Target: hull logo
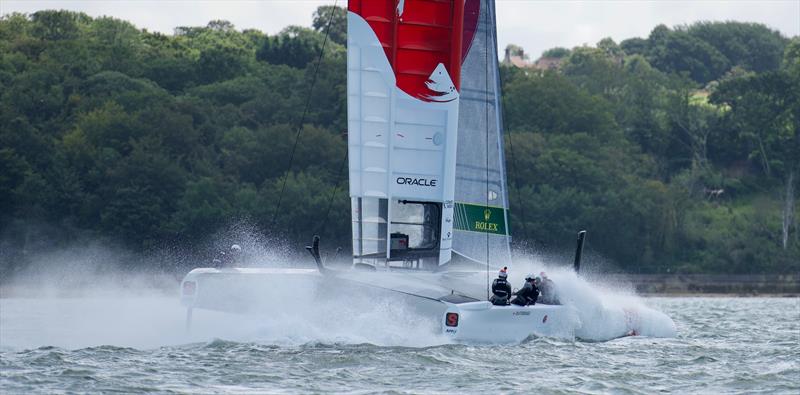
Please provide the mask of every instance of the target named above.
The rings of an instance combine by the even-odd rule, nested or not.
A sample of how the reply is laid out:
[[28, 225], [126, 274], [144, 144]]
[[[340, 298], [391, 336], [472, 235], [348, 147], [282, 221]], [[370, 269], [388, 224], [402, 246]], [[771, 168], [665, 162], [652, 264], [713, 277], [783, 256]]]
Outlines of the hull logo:
[[531, 314], [529, 311], [515, 311], [517, 312], [513, 312], [512, 315], [517, 316], [518, 316], [522, 315], [527, 316]]

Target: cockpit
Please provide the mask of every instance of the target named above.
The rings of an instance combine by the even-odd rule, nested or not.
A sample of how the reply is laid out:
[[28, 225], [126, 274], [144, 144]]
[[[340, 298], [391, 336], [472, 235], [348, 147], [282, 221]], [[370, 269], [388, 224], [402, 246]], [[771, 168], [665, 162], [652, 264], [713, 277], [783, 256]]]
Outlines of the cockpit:
[[440, 241], [441, 237], [442, 203], [400, 199], [364, 198], [352, 198], [353, 216], [353, 243], [354, 261], [356, 265], [375, 268], [382, 267], [404, 269], [433, 270], [438, 267]]

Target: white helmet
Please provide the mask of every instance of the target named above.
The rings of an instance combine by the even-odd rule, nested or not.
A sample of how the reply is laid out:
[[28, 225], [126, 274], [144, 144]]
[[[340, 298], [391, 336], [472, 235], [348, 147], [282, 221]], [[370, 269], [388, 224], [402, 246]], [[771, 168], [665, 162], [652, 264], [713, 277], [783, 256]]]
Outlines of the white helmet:
[[525, 281], [529, 281], [534, 279], [536, 277], [533, 274], [529, 274], [525, 277]]
[[231, 246], [231, 250], [234, 251], [239, 252], [241, 251], [241, 247], [237, 244], [234, 244]]
[[507, 267], [504, 267], [499, 271], [498, 276], [499, 278], [503, 278], [503, 279], [507, 278]]

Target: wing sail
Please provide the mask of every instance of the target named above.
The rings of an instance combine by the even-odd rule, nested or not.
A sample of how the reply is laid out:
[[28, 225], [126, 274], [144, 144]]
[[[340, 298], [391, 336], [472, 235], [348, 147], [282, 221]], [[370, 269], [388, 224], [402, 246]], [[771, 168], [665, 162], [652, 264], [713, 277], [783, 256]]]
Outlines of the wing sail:
[[353, 250], [355, 262], [389, 266], [393, 262], [405, 266], [436, 267], [450, 260], [451, 252], [454, 198], [454, 186], [460, 97], [460, 78], [464, 0], [405, 0], [400, 2], [383, 0], [350, 0], [348, 7], [348, 145], [353, 228]]

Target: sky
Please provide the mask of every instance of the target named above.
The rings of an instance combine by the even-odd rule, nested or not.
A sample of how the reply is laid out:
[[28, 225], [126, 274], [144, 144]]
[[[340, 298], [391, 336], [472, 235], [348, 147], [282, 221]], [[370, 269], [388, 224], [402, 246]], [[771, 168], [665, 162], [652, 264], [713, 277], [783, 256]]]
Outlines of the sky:
[[[656, 24], [664, 24], [671, 27], [698, 21], [737, 21], [762, 23], [788, 37], [800, 35], [800, 0], [698, 0], [622, 1], [596, 0], [592, 1], [540, 0], [497, 0], [498, 46], [503, 49], [509, 43], [520, 45], [535, 59], [545, 50], [557, 46], [570, 48], [586, 44], [593, 45], [605, 37], [610, 37], [618, 42], [631, 37], [646, 37]], [[222, 19], [230, 21], [239, 29], [253, 28], [275, 34], [288, 25], [310, 26], [312, 13], [320, 4], [333, 4], [335, 1], [303, 0], [121, 0], [112, 1], [90, 0], [77, 1], [53, 0], [0, 0], [0, 14], [15, 12], [31, 13], [45, 9], [64, 9], [84, 12], [91, 16], [110, 16], [129, 21], [141, 28], [171, 34], [175, 26], [204, 26], [209, 20]], [[346, 0], [336, 1], [336, 5], [346, 6]]]

